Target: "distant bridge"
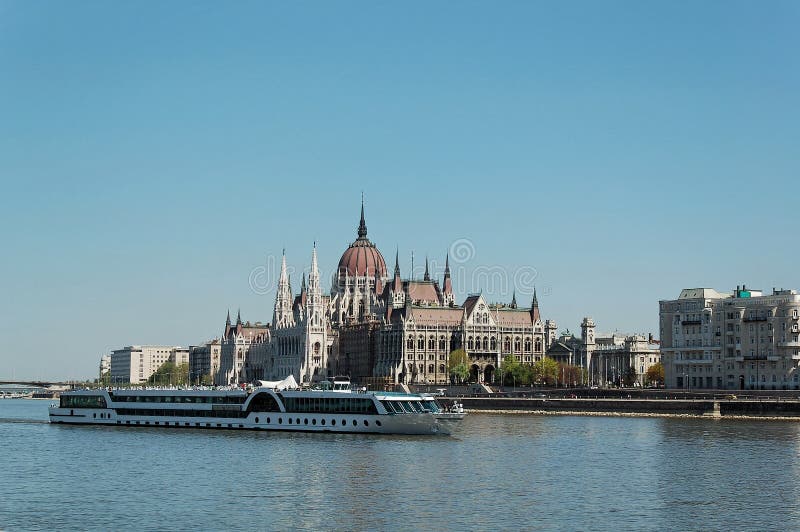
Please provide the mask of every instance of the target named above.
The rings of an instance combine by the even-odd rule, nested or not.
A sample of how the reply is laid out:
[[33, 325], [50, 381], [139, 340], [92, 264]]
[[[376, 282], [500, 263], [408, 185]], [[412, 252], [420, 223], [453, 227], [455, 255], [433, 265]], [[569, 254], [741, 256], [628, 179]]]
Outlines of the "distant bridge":
[[7, 385], [15, 385], [48, 388], [52, 386], [71, 386], [75, 383], [71, 382], [61, 382], [39, 381], [22, 381], [4, 380], [0, 380], [0, 386]]

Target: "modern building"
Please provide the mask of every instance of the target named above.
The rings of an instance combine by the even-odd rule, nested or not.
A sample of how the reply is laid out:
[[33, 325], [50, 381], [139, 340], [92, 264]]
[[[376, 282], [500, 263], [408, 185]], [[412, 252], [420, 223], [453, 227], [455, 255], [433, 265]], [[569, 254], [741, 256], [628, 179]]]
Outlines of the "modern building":
[[765, 295], [759, 290], [748, 289], [744, 285], [729, 293], [722, 293], [710, 288], [683, 289], [677, 299], [660, 301], [661, 348], [667, 386], [686, 389], [800, 389], [800, 294], [795, 290], [773, 289], [771, 294]]
[[596, 336], [596, 326], [592, 317], [585, 317], [581, 324], [581, 337], [576, 337], [567, 330], [548, 347], [547, 355], [560, 363], [574, 365], [587, 370], [587, 384], [600, 386], [619, 385], [632, 367], [636, 374], [636, 381], [641, 386], [646, 385], [646, 374], [650, 367], [661, 361], [659, 345], [650, 335], [616, 333]]
[[146, 382], [160, 366], [168, 361], [178, 365], [189, 363], [189, 349], [178, 346], [128, 346], [111, 352], [110, 375], [111, 383], [131, 383], [136, 384]]
[[191, 346], [189, 352], [189, 378], [192, 383], [200, 383], [205, 375], [213, 382], [213, 378], [218, 372], [220, 365], [221, 343], [220, 339], [213, 339], [199, 346]]

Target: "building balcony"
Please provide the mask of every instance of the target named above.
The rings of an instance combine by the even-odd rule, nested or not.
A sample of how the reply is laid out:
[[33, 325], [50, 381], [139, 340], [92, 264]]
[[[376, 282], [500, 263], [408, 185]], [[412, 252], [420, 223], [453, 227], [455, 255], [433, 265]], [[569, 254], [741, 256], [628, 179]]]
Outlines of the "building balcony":
[[778, 342], [778, 346], [781, 347], [785, 347], [796, 348], [800, 347], [800, 341], [789, 341], [785, 342]]
[[767, 322], [767, 317], [752, 316], [747, 316], [743, 318], [743, 322]]
[[796, 354], [792, 354], [791, 357], [792, 360], [800, 360], [800, 353]]
[[681, 325], [701, 325], [703, 321], [699, 320], [682, 320], [681, 323]]

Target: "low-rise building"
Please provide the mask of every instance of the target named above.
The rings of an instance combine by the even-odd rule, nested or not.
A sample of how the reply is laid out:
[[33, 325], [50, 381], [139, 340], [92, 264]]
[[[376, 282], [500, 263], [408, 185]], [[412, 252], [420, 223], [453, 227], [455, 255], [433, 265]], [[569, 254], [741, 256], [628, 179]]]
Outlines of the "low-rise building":
[[646, 374], [650, 367], [661, 361], [659, 345], [650, 335], [616, 333], [598, 336], [595, 332], [596, 325], [591, 317], [585, 317], [581, 324], [581, 337], [576, 337], [568, 331], [560, 335], [548, 348], [547, 356], [563, 364], [575, 365], [586, 370], [588, 385], [619, 385], [633, 368], [636, 376], [636, 381], [641, 387], [646, 384]]
[[127, 383], [138, 384], [147, 381], [160, 366], [168, 361], [178, 365], [189, 363], [189, 348], [177, 346], [137, 346], [133, 345], [112, 351], [110, 365], [110, 377], [111, 383]]
[[196, 384], [201, 382], [205, 376], [212, 381], [220, 366], [221, 343], [219, 339], [213, 339], [199, 346], [192, 346], [189, 350], [189, 381]]

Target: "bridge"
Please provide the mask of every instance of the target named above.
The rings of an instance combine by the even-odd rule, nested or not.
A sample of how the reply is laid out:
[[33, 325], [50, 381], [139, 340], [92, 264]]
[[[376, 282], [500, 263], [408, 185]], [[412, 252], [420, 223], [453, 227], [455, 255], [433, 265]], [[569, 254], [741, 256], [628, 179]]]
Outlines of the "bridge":
[[48, 388], [54, 386], [66, 386], [70, 387], [74, 386], [75, 382], [61, 382], [39, 381], [27, 381], [5, 380], [0, 380], [0, 386], [10, 385], [14, 385], [34, 387]]

